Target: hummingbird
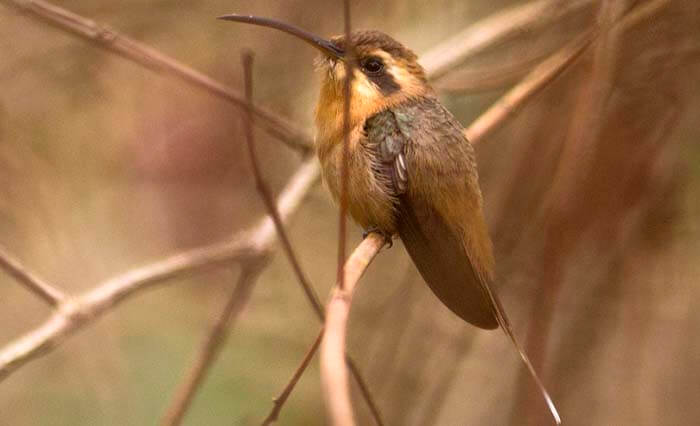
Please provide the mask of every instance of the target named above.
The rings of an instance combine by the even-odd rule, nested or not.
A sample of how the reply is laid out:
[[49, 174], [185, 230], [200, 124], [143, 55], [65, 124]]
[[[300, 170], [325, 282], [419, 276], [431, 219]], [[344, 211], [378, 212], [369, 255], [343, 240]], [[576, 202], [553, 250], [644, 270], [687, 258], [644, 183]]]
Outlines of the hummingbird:
[[[380, 232], [390, 241], [395, 236], [399, 237], [421, 276], [442, 303], [464, 321], [482, 329], [501, 328], [512, 342], [541, 391], [556, 422], [560, 425], [560, 418], [550, 397], [516, 338], [502, 304], [492, 285], [495, 280], [493, 247], [485, 220], [474, 149], [466, 137], [462, 125], [440, 102], [414, 52], [387, 34], [374, 30], [353, 31], [347, 41], [345, 34], [326, 39], [289, 24], [272, 19], [247, 15], [229, 14], [219, 19], [273, 28], [295, 36], [322, 52], [316, 65], [321, 77], [319, 98], [315, 112], [316, 137], [315, 147], [321, 166], [323, 180], [336, 201], [340, 198], [345, 128], [344, 123], [345, 83], [347, 68], [351, 70], [347, 172], [347, 202], [349, 215], [367, 232]], [[353, 61], [353, 67], [345, 67], [345, 61]]]

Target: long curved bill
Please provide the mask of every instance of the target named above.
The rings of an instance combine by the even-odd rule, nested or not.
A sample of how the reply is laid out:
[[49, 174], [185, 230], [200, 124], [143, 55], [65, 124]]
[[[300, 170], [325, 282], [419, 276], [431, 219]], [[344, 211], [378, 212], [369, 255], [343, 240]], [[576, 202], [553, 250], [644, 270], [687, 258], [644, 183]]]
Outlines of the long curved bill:
[[325, 54], [336, 59], [343, 59], [345, 52], [326, 39], [322, 38], [302, 29], [283, 22], [268, 18], [258, 17], [250, 15], [229, 14], [217, 17], [217, 19], [250, 24], [276, 29], [294, 36], [306, 42], [312, 46], [318, 49]]

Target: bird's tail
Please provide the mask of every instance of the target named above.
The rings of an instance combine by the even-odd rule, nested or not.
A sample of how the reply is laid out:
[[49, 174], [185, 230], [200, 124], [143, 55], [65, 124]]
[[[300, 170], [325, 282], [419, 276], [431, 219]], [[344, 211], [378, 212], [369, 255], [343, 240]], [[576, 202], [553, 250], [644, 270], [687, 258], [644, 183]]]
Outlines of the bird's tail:
[[493, 310], [499, 325], [503, 330], [506, 335], [511, 341], [530, 374], [540, 391], [557, 425], [561, 425], [561, 419], [557, 409], [545, 386], [533, 366], [524, 350], [515, 336], [508, 318], [499, 297], [491, 287], [491, 286], [485, 283], [484, 287], [492, 303]]
[[[398, 233], [414, 263], [425, 281], [442, 303], [464, 320], [480, 328], [493, 329], [500, 326], [515, 348], [543, 396], [557, 425], [561, 424], [560, 416], [547, 390], [516, 337], [498, 295], [490, 285], [492, 279], [488, 274], [473, 266], [482, 264], [484, 259], [470, 259], [470, 253], [475, 252], [460, 236], [443, 221], [440, 213], [434, 210], [431, 203], [423, 202], [418, 198], [403, 197], [399, 206]], [[489, 237], [484, 234], [482, 240]]]

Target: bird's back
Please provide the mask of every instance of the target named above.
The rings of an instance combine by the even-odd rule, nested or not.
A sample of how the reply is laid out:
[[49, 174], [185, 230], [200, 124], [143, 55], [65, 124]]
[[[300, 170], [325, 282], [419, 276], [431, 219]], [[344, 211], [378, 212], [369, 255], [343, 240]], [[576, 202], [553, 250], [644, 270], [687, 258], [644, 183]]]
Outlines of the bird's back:
[[413, 102], [405, 103], [385, 111], [369, 119], [366, 124], [369, 146], [374, 148], [385, 168], [377, 173], [393, 174], [395, 189], [401, 186], [393, 169], [397, 163], [387, 161], [387, 156], [400, 148], [404, 157], [406, 180], [403, 191], [397, 191], [396, 220], [397, 230], [408, 252], [425, 281], [440, 300], [455, 313], [466, 321], [481, 328], [492, 329], [498, 326], [495, 315], [495, 309], [487, 291], [493, 276], [493, 260], [491, 244], [482, 212], [482, 202], [472, 147], [463, 135], [461, 126], [454, 118], [435, 98], [427, 97]]

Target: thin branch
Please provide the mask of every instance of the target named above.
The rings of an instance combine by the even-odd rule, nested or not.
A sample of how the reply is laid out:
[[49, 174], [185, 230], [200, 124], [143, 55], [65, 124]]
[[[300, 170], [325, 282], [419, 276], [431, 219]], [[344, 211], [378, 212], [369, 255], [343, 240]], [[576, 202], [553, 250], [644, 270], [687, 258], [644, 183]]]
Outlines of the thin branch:
[[620, 25], [619, 26], [615, 26], [610, 30], [624, 32], [632, 28], [638, 24], [655, 15], [662, 9], [670, 4], [672, 0], [650, 0], [641, 5], [635, 7], [624, 16]]
[[363, 397], [368, 405], [368, 407], [375, 421], [377, 426], [383, 426], [382, 418], [380, 414], [379, 409], [370, 392], [367, 384], [363, 379], [358, 366], [356, 364], [346, 353], [345, 362], [359, 389], [360, 393]]
[[479, 21], [452, 37], [437, 45], [421, 57], [421, 62], [431, 78], [435, 80], [441, 78], [468, 59], [475, 56], [496, 44], [519, 32], [532, 31], [549, 25], [585, 7], [590, 7], [594, 2], [590, 0], [538, 0], [503, 10]]
[[[596, 144], [602, 125], [603, 108], [612, 90], [613, 78], [617, 52], [623, 32], [657, 13], [662, 8], [668, 5], [671, 0], [652, 0], [627, 12], [624, 3], [620, 0], [605, 0], [600, 8], [599, 17], [603, 37], [598, 44], [593, 60], [592, 74], [581, 91], [573, 116], [574, 123], [570, 126], [567, 142], [564, 146], [557, 168], [553, 186], [549, 189], [544, 206], [552, 210], [572, 208], [571, 198], [577, 193], [571, 191], [575, 184], [586, 176], [593, 161], [591, 145]], [[562, 220], [566, 220], [567, 215], [562, 215]]]
[[345, 76], [343, 94], [344, 98], [343, 109], [343, 138], [342, 157], [339, 174], [340, 180], [338, 248], [337, 273], [337, 278], [338, 284], [341, 289], [344, 287], [344, 280], [343, 265], [345, 261], [346, 247], [347, 223], [346, 215], [348, 207], [348, 166], [350, 139], [351, 125], [350, 121], [352, 90], [352, 82], [354, 75], [355, 55], [353, 43], [351, 36], [351, 27], [350, 4], [349, 0], [343, 0], [344, 20], [345, 48], [345, 59], [343, 62], [345, 72]]
[[230, 330], [231, 324], [242, 310], [249, 298], [250, 294], [264, 263], [258, 264], [246, 265], [241, 274], [224, 308], [207, 336], [197, 357], [185, 379], [178, 388], [172, 401], [161, 423], [164, 426], [175, 426], [181, 424], [184, 416], [192, 401], [197, 390], [200, 386], [223, 345]]
[[[427, 401], [420, 416], [420, 421], [416, 424], [425, 425], [429, 425], [433, 419], [439, 418], [446, 401], [448, 393], [452, 390], [457, 377], [453, 369], [449, 368], [443, 368], [437, 372], [432, 390], [426, 399]], [[474, 338], [474, 334], [460, 334], [454, 337], [450, 343], [449, 354], [444, 355], [446, 359], [439, 365], [450, 366], [459, 365], [473, 346]]]
[[262, 426], [268, 426], [278, 420], [279, 414], [283, 406], [306, 369], [308, 365], [318, 349], [324, 333], [324, 329], [322, 327], [314, 342], [307, 352], [302, 361], [295, 371], [293, 375], [279, 396], [273, 399], [273, 408], [262, 423]]
[[252, 93], [252, 53], [245, 52], [243, 59], [245, 77], [246, 107], [245, 131], [250, 160], [252, 167], [257, 189], [275, 226], [279, 238], [285, 253], [309, 302], [320, 320], [323, 321], [324, 315], [323, 307], [317, 294], [303, 271], [289, 239], [275, 204], [274, 197], [269, 187], [263, 178], [260, 165], [255, 150], [254, 132], [253, 125], [254, 121]]
[[511, 86], [522, 80], [524, 76], [552, 53], [546, 53], [538, 52], [505, 64], [489, 64], [475, 68], [466, 68], [453, 72], [446, 76], [433, 82], [433, 87], [441, 93], [448, 93], [458, 95], [465, 95], [495, 90]]
[[201, 249], [191, 250], [142, 267], [131, 270], [122, 275], [105, 282], [75, 298], [69, 298], [59, 305], [50, 319], [33, 331], [8, 344], [0, 353], [0, 381], [5, 378], [24, 364], [56, 347], [75, 331], [90, 323], [128, 297], [167, 279], [224, 264], [233, 261], [250, 260], [266, 254], [251, 247], [250, 241], [237, 240], [231, 243], [221, 244]]
[[51, 306], [56, 307], [62, 303], [66, 298], [64, 293], [36, 276], [27, 270], [21, 263], [21, 262], [12, 256], [0, 245], [0, 268], [4, 269], [7, 273], [15, 279], [26, 288]]
[[[74, 298], [68, 298], [44, 324], [10, 343], [0, 350], [0, 381], [28, 362], [48, 352], [64, 342], [66, 338], [76, 331], [93, 322], [124, 300], [170, 278], [184, 275], [236, 261], [249, 262], [267, 254], [270, 246], [275, 239], [276, 234], [274, 225], [270, 217], [265, 217], [254, 226], [238, 234], [229, 242], [217, 244], [197, 249], [189, 250], [145, 266], [134, 269], [100, 284], [88, 291]], [[315, 158], [305, 162], [292, 177], [278, 200], [278, 210], [284, 222], [294, 212], [319, 176], [319, 170]]]
[[344, 272], [345, 287], [336, 286], [328, 304], [326, 320], [326, 330], [321, 347], [321, 374], [323, 393], [330, 421], [333, 426], [350, 426], [355, 425], [350, 398], [347, 369], [344, 356], [347, 324], [354, 289], [358, 281], [374, 258], [388, 241], [381, 235], [376, 233], [370, 233], [354, 251], [345, 263]]
[[594, 31], [590, 31], [576, 37], [571, 41], [536, 67], [518, 84], [510, 90], [487, 110], [483, 113], [466, 129], [465, 134], [472, 143], [476, 143], [481, 140], [489, 133], [494, 130], [510, 116], [557, 77], [563, 73], [585, 50], [591, 43], [594, 37]]
[[[147, 45], [121, 34], [107, 26], [42, 0], [0, 0], [2, 2], [58, 28], [78, 36], [149, 69], [176, 77], [194, 87], [200, 88], [241, 108], [245, 107], [245, 101], [242, 95], [237, 91]], [[295, 150], [305, 153], [311, 152], [312, 142], [308, 134], [266, 108], [255, 107], [254, 112], [263, 128], [273, 136]]]

